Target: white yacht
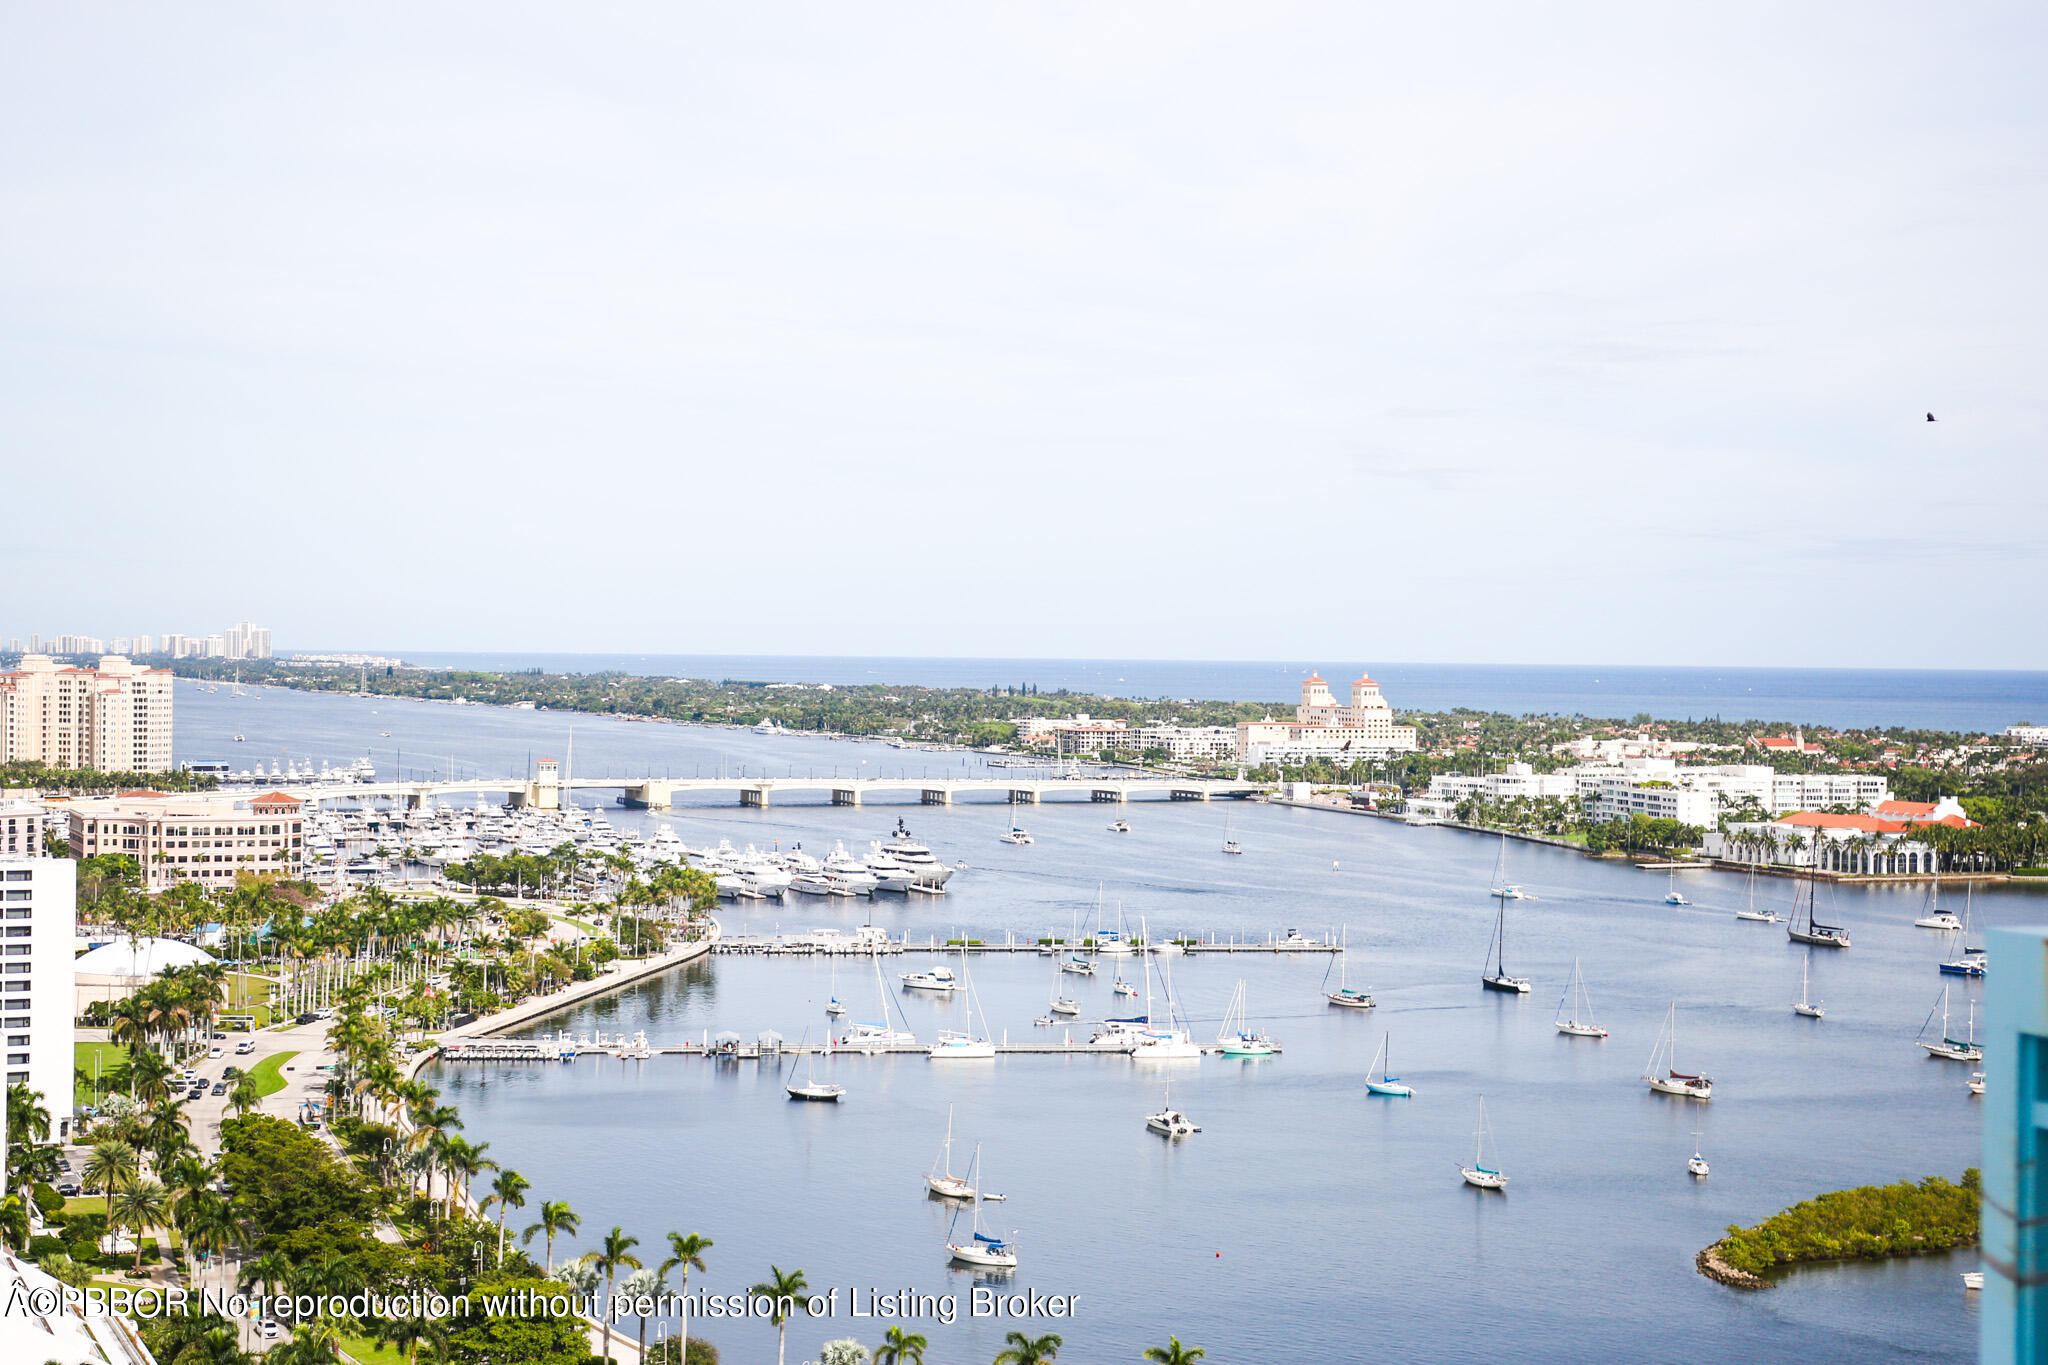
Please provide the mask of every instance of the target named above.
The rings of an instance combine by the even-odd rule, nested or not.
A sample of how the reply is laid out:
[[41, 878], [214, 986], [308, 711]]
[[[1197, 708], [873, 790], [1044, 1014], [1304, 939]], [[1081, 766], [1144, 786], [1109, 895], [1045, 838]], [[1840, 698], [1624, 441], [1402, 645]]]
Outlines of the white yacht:
[[1499, 1170], [1484, 1166], [1484, 1141], [1487, 1131], [1483, 1095], [1479, 1098], [1475, 1159], [1471, 1166], [1460, 1166], [1461, 1175], [1466, 1183], [1480, 1189], [1491, 1190], [1504, 1190], [1509, 1178]]
[[912, 884], [915, 889], [934, 892], [942, 891], [955, 870], [938, 861], [930, 848], [914, 841], [900, 818], [898, 824], [890, 839], [883, 846], [884, 850], [899, 863], [910, 868], [916, 876]]
[[863, 860], [853, 857], [846, 849], [843, 842], [837, 842], [831, 854], [825, 860], [824, 871], [834, 882], [857, 895], [871, 895], [879, 885], [877, 877], [868, 870]]
[[1167, 1106], [1158, 1112], [1147, 1116], [1146, 1126], [1149, 1131], [1170, 1138], [1181, 1138], [1201, 1131], [1200, 1126], [1193, 1123], [1183, 1112], [1170, 1106], [1170, 1092]]
[[1010, 828], [1000, 836], [1001, 841], [1010, 844], [1020, 846], [1034, 844], [1034, 839], [1030, 834], [1015, 823], [1013, 817], [1013, 822]]
[[901, 974], [903, 988], [944, 993], [951, 993], [961, 988], [950, 968], [939, 966], [923, 972]]
[[1926, 1036], [1928, 1024], [1932, 1022], [1933, 1010], [1924, 1024], [1917, 1044], [1933, 1057], [1962, 1062], [1980, 1062], [1983, 1058], [1982, 1046], [1974, 1040], [1974, 1000], [1970, 1004], [1970, 1026], [1965, 1040], [1957, 1040], [1948, 1035], [1948, 1011], [1949, 989], [1945, 987], [1936, 1006], [1942, 1017], [1941, 1035], [1938, 1041], [1929, 1041]]

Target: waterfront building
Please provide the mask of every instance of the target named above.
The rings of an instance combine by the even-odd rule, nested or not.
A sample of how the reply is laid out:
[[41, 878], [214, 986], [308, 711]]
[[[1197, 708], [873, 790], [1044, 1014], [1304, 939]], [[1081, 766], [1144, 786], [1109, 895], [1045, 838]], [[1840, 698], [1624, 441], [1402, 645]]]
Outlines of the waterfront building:
[[76, 866], [70, 859], [0, 854], [0, 1042], [4, 1042], [5, 1084], [25, 1084], [41, 1092], [51, 1116], [53, 1136], [68, 1135], [72, 1120], [73, 1070], [73, 957], [76, 940]]
[[1803, 730], [1797, 730], [1793, 735], [1751, 736], [1747, 742], [1752, 747], [1769, 754], [1819, 755], [1825, 751], [1820, 743], [1804, 740]]
[[1731, 862], [1786, 865], [1854, 875], [1922, 875], [1938, 871], [1939, 854], [1917, 838], [1917, 832], [1934, 823], [1955, 828], [1974, 827], [1957, 800], [1946, 798], [1936, 803], [1887, 802], [1877, 808], [1893, 814], [1794, 811], [1767, 822], [1731, 822], [1722, 830], [1709, 831], [1703, 849], [1707, 856]]
[[1289, 764], [1318, 759], [1336, 762], [1359, 761], [1417, 749], [1415, 728], [1395, 723], [1392, 710], [1376, 682], [1366, 675], [1351, 683], [1348, 705], [1336, 702], [1325, 679], [1313, 674], [1303, 683], [1294, 721], [1267, 719], [1237, 723], [1236, 755], [1240, 761], [1252, 764]]
[[1235, 754], [1236, 732], [1232, 726], [1194, 726], [1150, 725], [1136, 728], [1133, 732], [1134, 746], [1139, 752], [1156, 749], [1164, 751], [1170, 761], [1181, 762], [1228, 758]]
[[157, 892], [186, 881], [211, 889], [231, 889], [239, 872], [295, 879], [301, 875], [304, 860], [303, 801], [282, 792], [246, 797], [224, 794], [170, 794], [154, 791], [133, 791], [115, 797], [67, 802], [68, 834], [73, 858], [123, 853], [139, 860], [146, 890]]
[[2005, 730], [2003, 735], [2019, 744], [2032, 747], [2048, 747], [2048, 726], [2041, 725], [2015, 724]]
[[97, 669], [62, 665], [45, 653], [24, 655], [13, 672], [0, 673], [0, 761], [37, 762], [53, 767], [119, 772], [160, 772], [172, 766], [172, 675], [167, 671], [146, 668], [116, 654], [102, 657]]
[[43, 833], [46, 821], [46, 808], [37, 802], [22, 800], [0, 800], [0, 857], [34, 857], [43, 854]]
[[1987, 976], [1985, 999], [1982, 1195], [1979, 1258], [1984, 1277], [1979, 1317], [1979, 1360], [1985, 1365], [2019, 1365], [2040, 1360], [2048, 1349], [2048, 1121], [2048, 931], [2048, 927], [1991, 928], [1986, 935], [1987, 957], [2000, 970]]

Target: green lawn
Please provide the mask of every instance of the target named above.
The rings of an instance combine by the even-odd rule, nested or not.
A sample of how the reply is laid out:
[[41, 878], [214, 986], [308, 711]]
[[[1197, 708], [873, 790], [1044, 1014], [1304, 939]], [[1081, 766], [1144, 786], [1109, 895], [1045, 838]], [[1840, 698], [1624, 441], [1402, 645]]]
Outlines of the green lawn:
[[62, 1212], [67, 1215], [78, 1214], [106, 1214], [106, 1198], [101, 1195], [67, 1197]]
[[378, 1347], [374, 1345], [374, 1337], [345, 1336], [339, 1336], [339, 1344], [347, 1354], [365, 1365], [404, 1365], [405, 1357], [403, 1352], [391, 1346]]
[[295, 1050], [274, 1054], [264, 1059], [247, 1073], [257, 1082], [259, 1096], [266, 1097], [283, 1090], [288, 1083], [281, 1073], [281, 1067], [299, 1054]]
[[[74, 1067], [89, 1079], [96, 1075], [105, 1075], [126, 1064], [127, 1051], [125, 1046], [106, 1042], [74, 1042]], [[75, 1086], [74, 1103], [79, 1106], [95, 1103], [89, 1083]]]

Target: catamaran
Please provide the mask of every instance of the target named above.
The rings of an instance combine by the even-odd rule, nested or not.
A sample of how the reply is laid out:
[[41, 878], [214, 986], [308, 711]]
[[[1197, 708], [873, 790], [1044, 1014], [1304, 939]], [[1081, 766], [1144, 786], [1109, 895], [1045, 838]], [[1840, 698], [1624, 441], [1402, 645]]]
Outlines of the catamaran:
[[1667, 883], [1668, 887], [1667, 894], [1664, 899], [1665, 904], [1675, 906], [1688, 906], [1693, 904], [1678, 891], [1675, 885], [1675, 868], [1669, 870]]
[[972, 1032], [974, 1016], [978, 1008], [978, 1001], [972, 983], [967, 960], [967, 948], [962, 944], [962, 975], [968, 1000], [967, 1015], [968, 1031], [939, 1030], [936, 1044], [927, 1052], [930, 1058], [936, 1060], [974, 1060], [993, 1059], [996, 1055], [996, 1046], [989, 1034], [985, 1011], [982, 1017], [982, 1033], [978, 1037]]
[[[1394, 1097], [1412, 1097], [1415, 1091], [1398, 1077], [1388, 1073], [1384, 1068], [1390, 1065], [1390, 1033], [1383, 1038], [1383, 1042], [1368, 1070], [1365, 1082], [1366, 1088], [1370, 1094]], [[1374, 1070], [1379, 1070], [1379, 1080], [1374, 1079]]]
[[1222, 1054], [1226, 1056], [1251, 1057], [1271, 1056], [1274, 1050], [1271, 1041], [1262, 1033], [1252, 1029], [1248, 1021], [1247, 986], [1242, 977], [1238, 982], [1217, 1037]]
[[1026, 831], [1018, 825], [1014, 815], [1009, 830], [1000, 836], [1001, 841], [1014, 845], [1029, 845], [1034, 843], [1033, 837]]
[[[982, 1198], [978, 1195], [973, 1198], [973, 1228], [971, 1240], [964, 1242], [948, 1242], [947, 1248], [953, 1260], [963, 1264], [1001, 1270], [1014, 1269], [1018, 1263], [1018, 1255], [1012, 1243], [982, 1231], [980, 1212]], [[980, 1151], [978, 1146], [973, 1170], [978, 1168]]]
[[877, 991], [881, 1006], [881, 1019], [877, 1022], [858, 1022], [851, 1024], [842, 1040], [843, 1046], [872, 1053], [881, 1051], [895, 1045], [915, 1045], [915, 1035], [907, 1029], [896, 1029], [890, 1023], [890, 1003], [881, 974], [879, 953], [874, 958]]
[[1185, 1114], [1170, 1105], [1170, 1089], [1166, 1097], [1168, 1102], [1161, 1111], [1147, 1116], [1146, 1127], [1150, 1131], [1169, 1138], [1181, 1138], [1201, 1131], [1200, 1126], [1193, 1123]]
[[1575, 958], [1572, 974], [1560, 999], [1555, 1026], [1559, 1033], [1577, 1037], [1606, 1038], [1608, 1030], [1592, 1022], [1589, 999], [1586, 990], [1579, 960]]
[[977, 1191], [968, 1179], [950, 1173], [950, 1155], [952, 1143], [953, 1109], [949, 1104], [947, 1126], [941, 1156], [926, 1177], [927, 1188], [930, 1193], [946, 1199], [964, 1200], [975, 1198]]
[[1825, 1012], [1821, 1004], [1810, 1000], [1809, 978], [1810, 956], [1802, 959], [1802, 992], [1799, 1001], [1795, 1002], [1792, 1007], [1795, 1014], [1804, 1017], [1819, 1019], [1824, 1018]]
[[1675, 1001], [1668, 1012], [1666, 1024], [1660, 1032], [1643, 1077], [1652, 1092], [1705, 1101], [1712, 1098], [1713, 1081], [1705, 1076], [1675, 1070]]
[[[1974, 1001], [1970, 1002], [1969, 1030], [1965, 1040], [1956, 1040], [1948, 1035], [1948, 1012], [1949, 988], [1945, 986], [1935, 1008], [1924, 1022], [1917, 1043], [1933, 1057], [1962, 1062], [1980, 1062], [1983, 1058], [1982, 1048], [1974, 1039]], [[1925, 1034], [1936, 1010], [1942, 1015], [1942, 1037], [1937, 1041], [1928, 1041]]]
[[[1796, 892], [1793, 920], [1788, 924], [1788, 936], [1791, 941], [1812, 946], [1845, 949], [1851, 946], [1849, 934], [1843, 927], [1821, 924], [1816, 917], [1819, 851], [1816, 845], [1807, 877], [1803, 883], [1803, 897]], [[1817, 841], [1823, 837], [1817, 829], [1814, 836]], [[1804, 913], [1804, 928], [1800, 919], [1802, 908]]]
[[1110, 832], [1123, 833], [1131, 832], [1129, 823], [1126, 819], [1120, 818], [1111, 823], [1108, 828]]
[[1532, 988], [1529, 979], [1508, 975], [1504, 963], [1504, 936], [1506, 903], [1510, 898], [1506, 893], [1507, 888], [1500, 888], [1494, 893], [1498, 902], [1495, 939], [1490, 948], [1487, 966], [1483, 969], [1482, 986], [1488, 990], [1510, 993], [1526, 993]]
[[1332, 1005], [1352, 1009], [1372, 1009], [1375, 1003], [1371, 993], [1350, 988], [1346, 983], [1348, 968], [1348, 927], [1340, 933], [1340, 945], [1337, 957], [1340, 973], [1340, 981], [1337, 990], [1326, 992], [1326, 998]]
[[1483, 1096], [1479, 1098], [1475, 1162], [1470, 1166], [1460, 1166], [1461, 1175], [1467, 1184], [1486, 1190], [1504, 1190], [1509, 1178], [1502, 1171], [1484, 1166], [1484, 1141], [1487, 1131]]

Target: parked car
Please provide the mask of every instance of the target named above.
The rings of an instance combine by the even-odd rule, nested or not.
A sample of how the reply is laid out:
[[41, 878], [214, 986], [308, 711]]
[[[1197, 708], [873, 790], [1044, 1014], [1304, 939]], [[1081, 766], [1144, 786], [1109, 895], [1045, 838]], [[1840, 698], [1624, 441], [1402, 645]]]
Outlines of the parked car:
[[296, 1017], [296, 1025], [306, 1025], [317, 1021], [318, 1015], [312, 1012], [303, 1012]]
[[59, 1194], [68, 1198], [80, 1196], [82, 1192], [80, 1186], [73, 1182], [65, 1181], [57, 1184], [55, 1188]]

